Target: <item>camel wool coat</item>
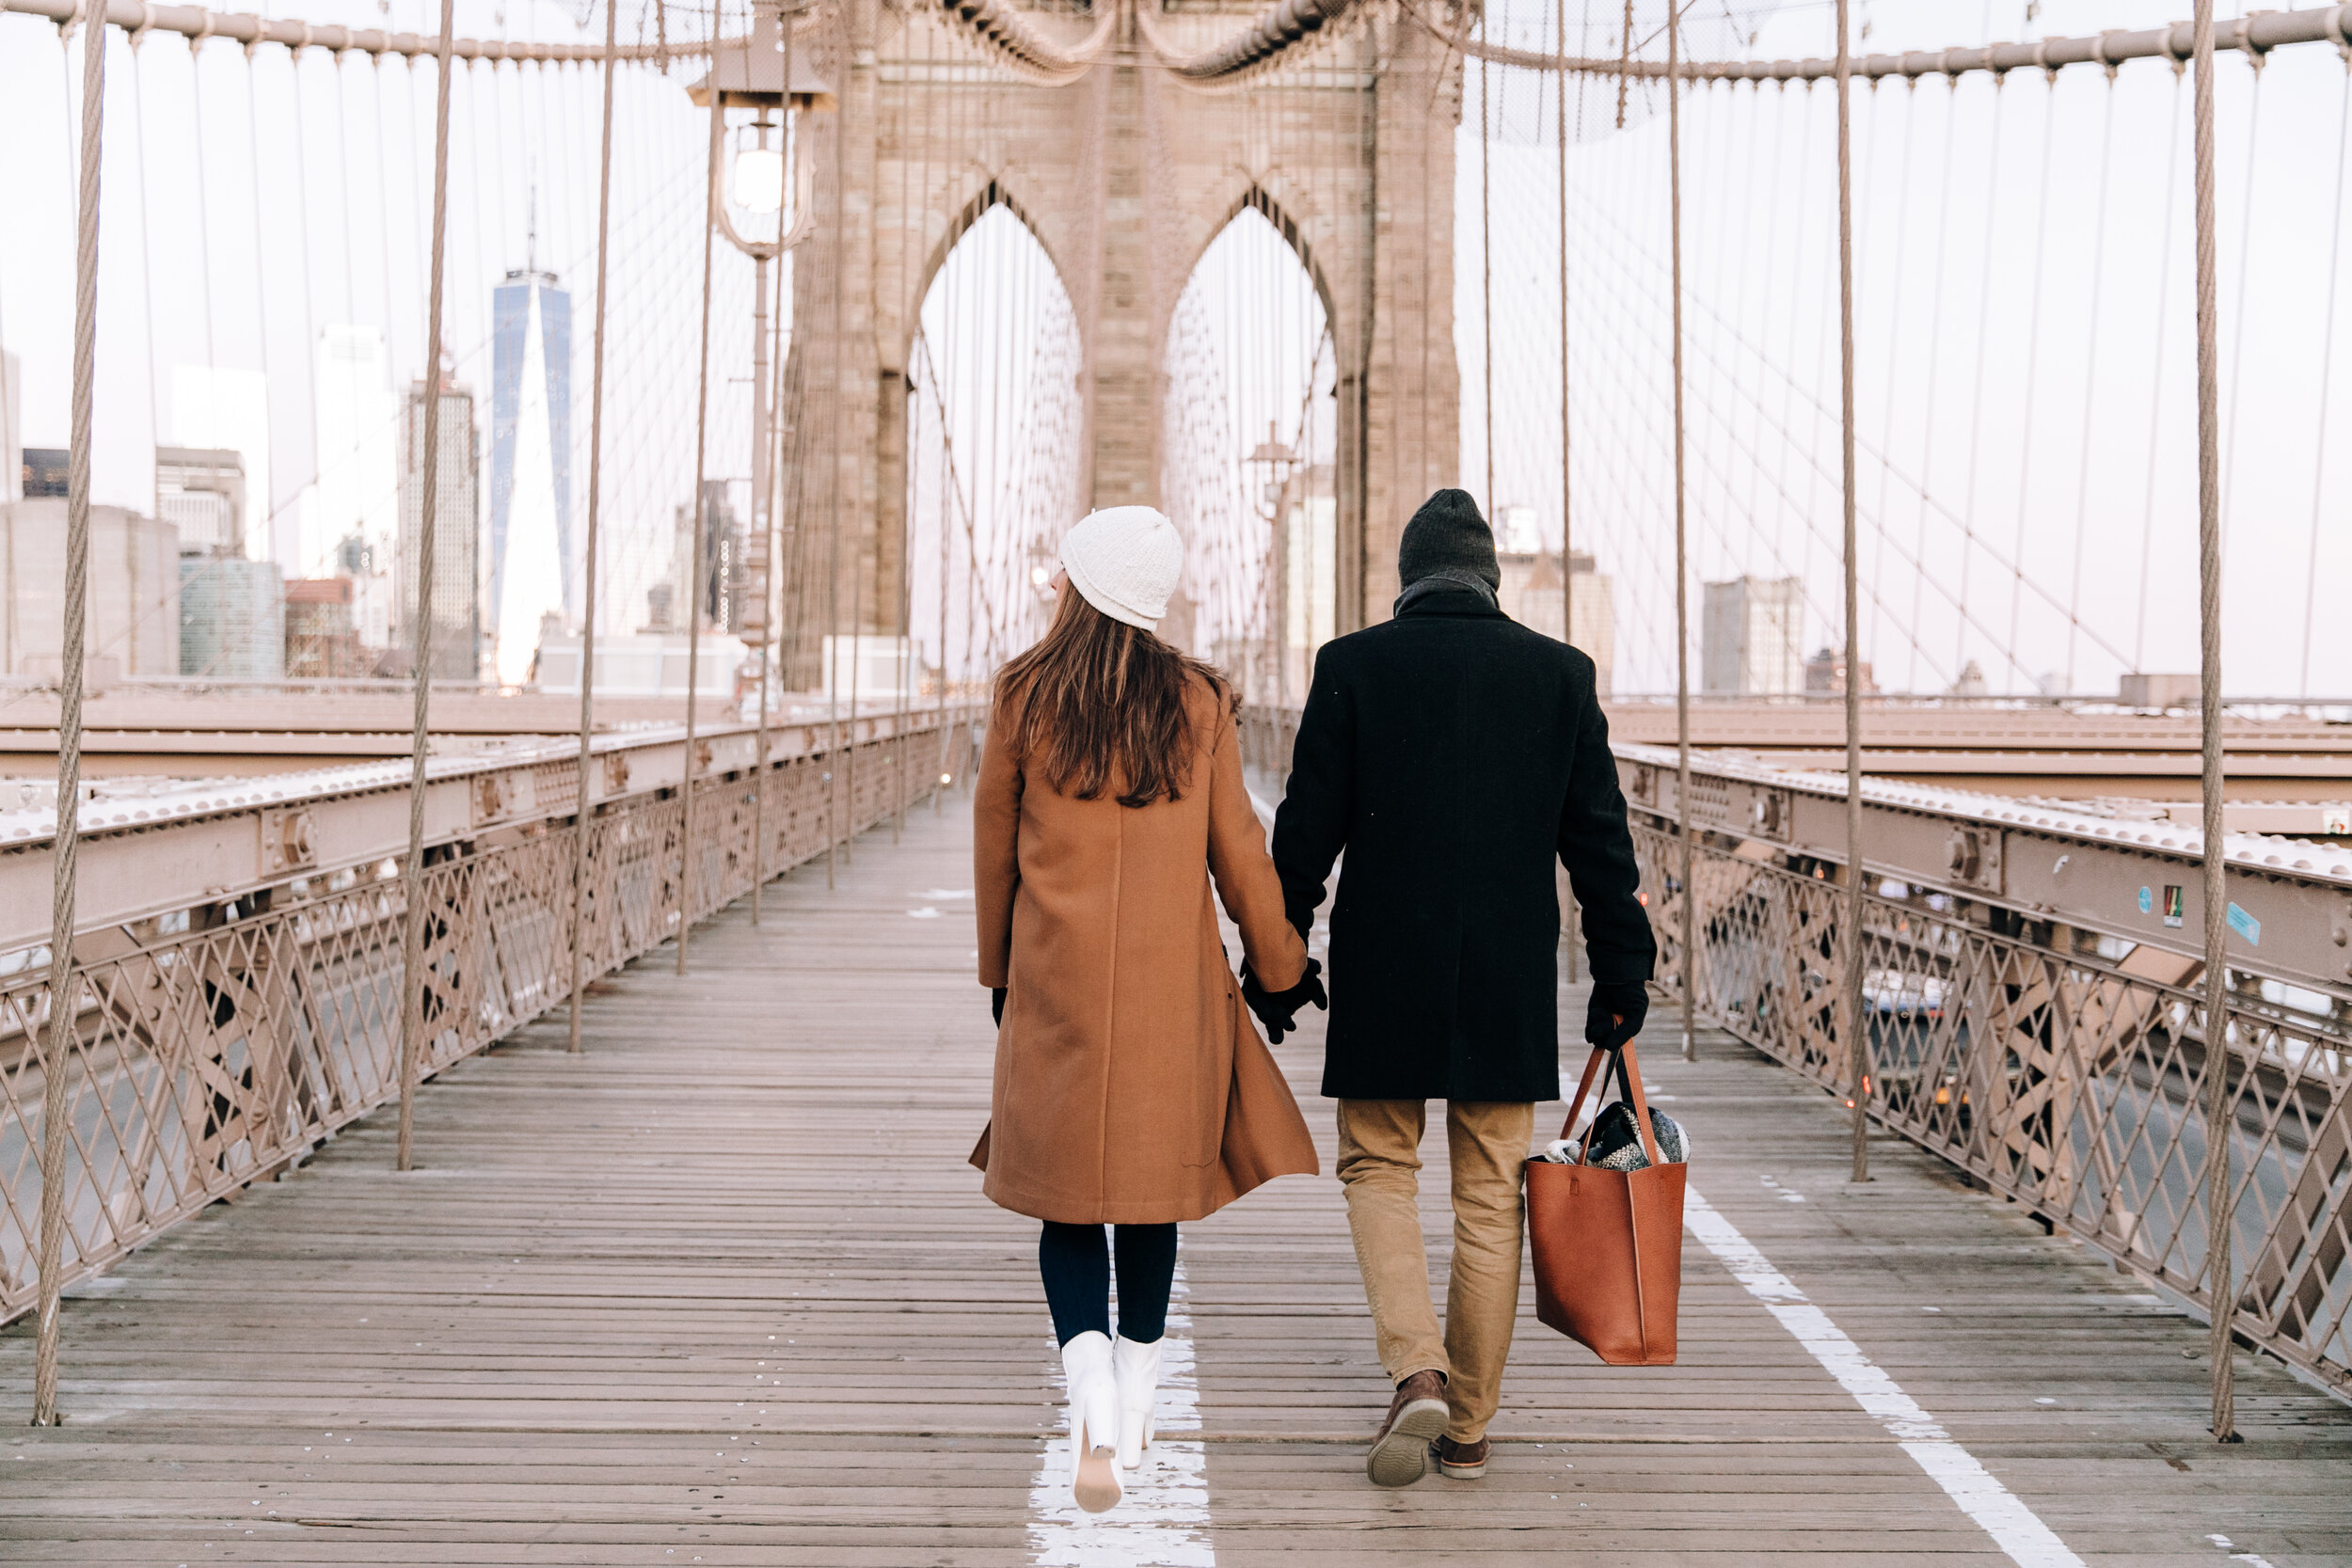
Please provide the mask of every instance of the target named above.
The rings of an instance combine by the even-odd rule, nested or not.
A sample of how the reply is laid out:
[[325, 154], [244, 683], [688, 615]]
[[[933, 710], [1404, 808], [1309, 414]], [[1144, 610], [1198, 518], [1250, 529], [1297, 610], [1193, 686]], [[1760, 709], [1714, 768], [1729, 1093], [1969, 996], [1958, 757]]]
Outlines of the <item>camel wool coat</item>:
[[1284, 913], [1283, 894], [1245, 786], [1234, 714], [1206, 682], [1196, 679], [1187, 700], [1197, 752], [1183, 796], [1133, 809], [1118, 803], [1119, 778], [1092, 801], [1066, 796], [1028, 771], [1004, 742], [1010, 725], [992, 720], [974, 792], [979, 983], [1009, 990], [996, 1049], [991, 1121], [973, 1155], [992, 1201], [1024, 1215], [1064, 1223], [1158, 1224], [1200, 1219], [1277, 1175], [1316, 1173], [1317, 1156], [1296, 1104], [1246, 1007], [1220, 940], [1211, 883], [1239, 929], [1247, 958], [1270, 990], [1287, 990], [1303, 975], [1307, 950]]

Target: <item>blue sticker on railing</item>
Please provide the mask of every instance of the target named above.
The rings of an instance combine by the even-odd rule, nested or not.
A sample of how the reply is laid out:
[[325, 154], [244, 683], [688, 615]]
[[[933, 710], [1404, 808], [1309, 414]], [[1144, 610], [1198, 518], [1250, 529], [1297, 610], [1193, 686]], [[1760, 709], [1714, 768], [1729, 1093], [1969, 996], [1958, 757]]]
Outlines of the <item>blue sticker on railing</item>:
[[2261, 938], [2261, 922], [2233, 902], [2228, 904], [2226, 919], [2231, 928], [2246, 940], [2249, 945], [2259, 945]]
[[2139, 912], [2144, 915], [2153, 912], [2153, 897], [2152, 888], [2143, 885], [2138, 891], [2137, 905]]

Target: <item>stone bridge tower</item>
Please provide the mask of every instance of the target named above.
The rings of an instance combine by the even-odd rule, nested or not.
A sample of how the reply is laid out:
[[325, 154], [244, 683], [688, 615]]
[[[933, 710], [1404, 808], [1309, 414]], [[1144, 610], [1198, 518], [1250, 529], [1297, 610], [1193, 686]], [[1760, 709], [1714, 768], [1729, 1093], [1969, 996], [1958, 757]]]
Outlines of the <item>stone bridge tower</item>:
[[[1462, 100], [1459, 59], [1416, 22], [1348, 14], [1351, 0], [1293, 0], [1347, 19], [1320, 37], [1265, 38], [1261, 0], [1091, 0], [1097, 10], [1017, 10], [1001, 0], [951, 0], [951, 6], [844, 0], [803, 39], [838, 94], [838, 113], [816, 117], [811, 140], [820, 227], [795, 272], [795, 340], [787, 379], [784, 518], [787, 594], [799, 584], [805, 626], [829, 623], [824, 595], [837, 594], [842, 629], [899, 633], [904, 601], [910, 359], [923, 295], [958, 239], [993, 207], [1005, 206], [1035, 234], [1069, 293], [1083, 341], [1084, 478], [1078, 491], [1090, 506], [1160, 501], [1166, 346], [1178, 296], [1208, 245], [1248, 206], [1264, 213], [1313, 277], [1334, 337], [1338, 383], [1337, 622], [1342, 632], [1386, 616], [1402, 523], [1430, 488], [1454, 483], [1458, 454], [1458, 374], [1453, 341], [1454, 135]], [[834, 582], [814, 533], [832, 529], [836, 504], [842, 534]], [[814, 677], [815, 634], [799, 638], [797, 675]]]

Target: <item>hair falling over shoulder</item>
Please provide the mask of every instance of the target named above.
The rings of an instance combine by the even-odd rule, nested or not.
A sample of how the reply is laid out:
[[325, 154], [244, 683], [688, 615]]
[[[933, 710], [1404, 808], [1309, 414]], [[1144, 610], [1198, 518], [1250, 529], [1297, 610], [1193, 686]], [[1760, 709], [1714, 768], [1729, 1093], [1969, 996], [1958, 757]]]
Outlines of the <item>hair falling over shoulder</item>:
[[1190, 681], [1204, 681], [1218, 702], [1238, 708], [1238, 697], [1221, 673], [1141, 628], [1101, 614], [1073, 589], [1067, 589], [1047, 635], [1003, 668], [996, 681], [996, 710], [1011, 752], [1036, 768], [1054, 789], [1078, 800], [1096, 800], [1117, 780], [1125, 785], [1118, 803], [1138, 808], [1164, 798], [1175, 801], [1188, 786], [1196, 744], [1186, 701]]

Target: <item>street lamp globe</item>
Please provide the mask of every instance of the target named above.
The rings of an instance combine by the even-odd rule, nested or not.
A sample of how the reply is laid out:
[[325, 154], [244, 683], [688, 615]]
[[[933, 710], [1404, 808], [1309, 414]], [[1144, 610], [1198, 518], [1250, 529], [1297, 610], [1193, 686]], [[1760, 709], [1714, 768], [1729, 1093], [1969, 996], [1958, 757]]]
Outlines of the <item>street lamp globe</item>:
[[748, 213], [764, 215], [779, 213], [784, 205], [786, 179], [786, 156], [782, 150], [764, 147], [747, 147], [737, 151], [734, 166], [734, 202]]

